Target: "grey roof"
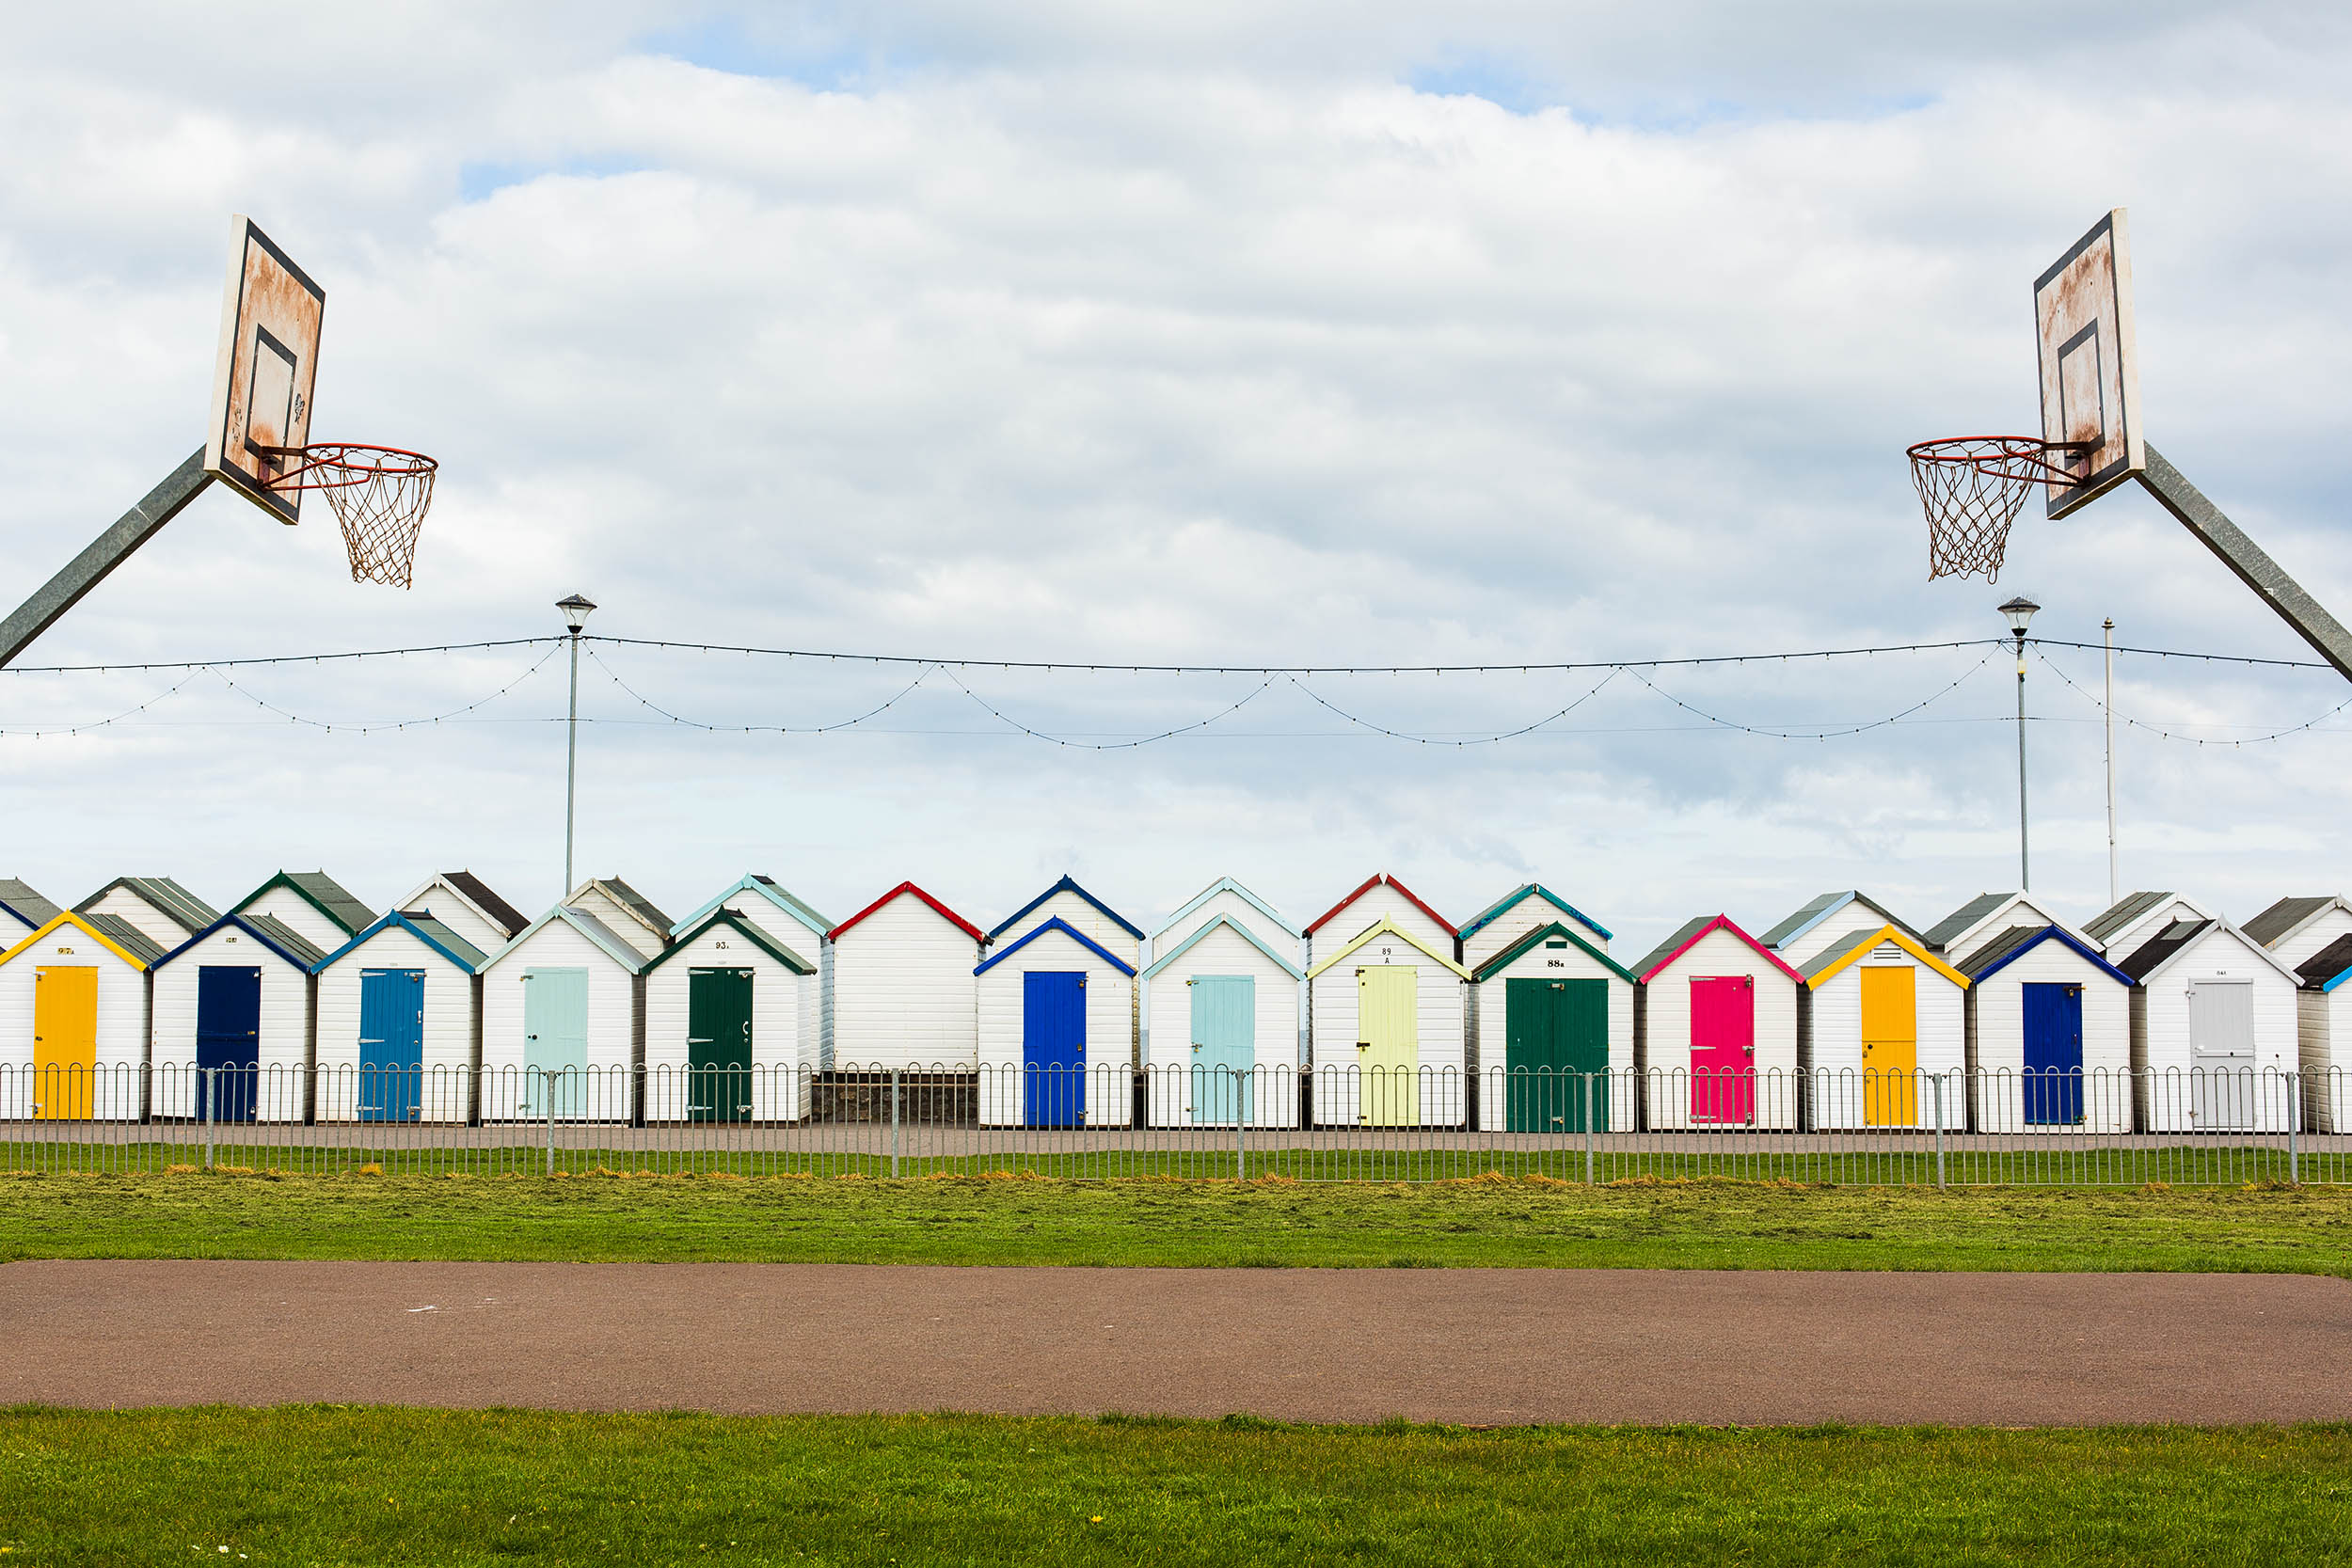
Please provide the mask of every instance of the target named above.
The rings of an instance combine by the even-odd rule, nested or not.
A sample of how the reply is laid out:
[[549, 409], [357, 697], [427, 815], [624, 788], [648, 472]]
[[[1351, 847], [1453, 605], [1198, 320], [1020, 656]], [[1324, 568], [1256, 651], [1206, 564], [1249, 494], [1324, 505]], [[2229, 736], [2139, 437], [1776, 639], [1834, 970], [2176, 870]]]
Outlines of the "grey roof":
[[282, 885], [292, 888], [349, 935], [355, 935], [373, 923], [377, 915], [323, 871], [304, 872], [279, 871], [246, 897], [230, 912], [242, 913], [274, 888]]
[[666, 942], [674, 924], [669, 917], [624, 880], [617, 878], [594, 879], [592, 882], [645, 925]]
[[[2217, 924], [2213, 920], [2173, 921], [2154, 937], [2129, 955], [2117, 961], [2117, 966], [2136, 981], [2142, 981], [2183, 948]], [[2169, 894], [2153, 895], [2159, 901]]]
[[1953, 961], [1953, 965], [1973, 980], [2008, 954], [2049, 927], [2045, 925], [2033, 926], [2012, 926], [2005, 928], [1966, 957]]
[[1872, 927], [1851, 932], [1801, 966], [1800, 971], [1809, 982], [1819, 974], [1859, 947], [1875, 944], [1883, 927]]
[[75, 906], [76, 912], [84, 912], [116, 888], [126, 887], [193, 935], [217, 921], [221, 914], [168, 877], [121, 877], [113, 880]]
[[1711, 914], [1695, 916], [1689, 920], [1640, 959], [1627, 966], [1637, 976], [1646, 974], [1720, 916]]
[[832, 930], [834, 923], [803, 900], [784, 888], [771, 878], [763, 874], [752, 873], [752, 879], [761, 884], [775, 898], [804, 917], [819, 934]]
[[400, 917], [446, 948], [461, 961], [476, 972], [480, 970], [487, 956], [443, 923], [428, 914], [404, 914]]
[[2083, 928], [2085, 934], [2103, 946], [2174, 895], [2169, 891], [2143, 892], [2131, 894], [2088, 922]]
[[2335, 895], [2283, 897], [2246, 923], [2241, 928], [2246, 935], [2267, 948], [2312, 917], [2338, 901]]
[[240, 916], [256, 929], [266, 935], [305, 966], [314, 966], [326, 957], [325, 951], [294, 930], [275, 916], [247, 914]]
[[90, 927], [118, 946], [134, 955], [146, 966], [151, 967], [168, 951], [119, 915], [76, 911]]
[[1984, 893], [1971, 899], [1922, 933], [1923, 944], [1939, 951], [1992, 914], [2015, 895], [2008, 893]]
[[2352, 967], [2352, 934], [2339, 938], [2308, 959], [2300, 968], [2298, 977], [2305, 988], [2316, 990]]
[[18, 879], [0, 879], [0, 906], [4, 906], [36, 928], [63, 912], [60, 908], [40, 895], [27, 883]]
[[1769, 948], [1777, 948], [1783, 942], [1800, 934], [1829, 913], [1850, 902], [1857, 902], [1915, 940], [1922, 940], [1916, 929], [1874, 900], [1857, 890], [1838, 890], [1817, 896], [1758, 938], [1759, 944]]
[[529, 925], [529, 918], [497, 894], [469, 871], [441, 872], [440, 878], [470, 901], [510, 938]]

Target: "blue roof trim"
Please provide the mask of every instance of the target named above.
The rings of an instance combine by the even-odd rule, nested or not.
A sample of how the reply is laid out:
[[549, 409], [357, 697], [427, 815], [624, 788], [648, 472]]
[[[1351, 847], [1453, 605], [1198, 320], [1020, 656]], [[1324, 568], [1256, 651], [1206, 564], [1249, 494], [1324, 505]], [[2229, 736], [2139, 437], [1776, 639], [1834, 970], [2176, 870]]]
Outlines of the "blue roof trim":
[[1026, 946], [1051, 932], [1058, 931], [1077, 942], [1126, 975], [1133, 977], [1136, 973], [1133, 966], [1104, 949], [1092, 940], [1058, 917], [1053, 917], [1001, 951], [979, 964], [973, 972], [976, 975], [983, 974], [1008, 959]]
[[1142, 973], [1145, 979], [1154, 977], [1218, 927], [1230, 928], [1296, 980], [1305, 979], [1303, 972], [1275, 952], [1251, 931], [1221, 913], [1200, 927], [1167, 955], [1157, 959]]
[[2319, 989], [2324, 992], [2330, 992], [2352, 979], [2352, 968], [2347, 968], [2322, 985]]
[[987, 940], [993, 942], [1002, 933], [1060, 893], [1072, 892], [1140, 942], [1146, 934], [1094, 896], [1066, 874], [1061, 879], [1038, 896], [987, 933]]
[[1459, 936], [1465, 942], [1474, 933], [1529, 897], [1539, 896], [1606, 941], [1614, 940], [1613, 933], [1540, 884], [1529, 882], [1462, 927]]
[[1153, 940], [1223, 893], [1231, 892], [1293, 939], [1303, 940], [1305, 933], [1248, 889], [1231, 878], [1222, 878], [1190, 900], [1168, 918], [1153, 935]]
[[211, 936], [226, 927], [234, 927], [251, 935], [263, 945], [294, 967], [306, 973], [311, 973], [311, 961], [290, 951], [278, 941], [243, 914], [232, 912], [221, 917], [157, 959], [153, 967], [159, 967], [175, 959]]
[[313, 974], [323, 973], [386, 928], [396, 926], [405, 928], [456, 967], [469, 974], [476, 973], [485, 956], [477, 954], [474, 959], [469, 960], [448, 943], [459, 941], [437, 922], [431, 923], [448, 938], [437, 937], [416, 919], [395, 910], [385, 914], [311, 968]]
[[1979, 986], [2043, 942], [2056, 940], [2124, 986], [2131, 987], [2137, 983], [2097, 951], [2054, 923], [2020, 943], [1984, 970], [1971, 977], [1972, 984]]

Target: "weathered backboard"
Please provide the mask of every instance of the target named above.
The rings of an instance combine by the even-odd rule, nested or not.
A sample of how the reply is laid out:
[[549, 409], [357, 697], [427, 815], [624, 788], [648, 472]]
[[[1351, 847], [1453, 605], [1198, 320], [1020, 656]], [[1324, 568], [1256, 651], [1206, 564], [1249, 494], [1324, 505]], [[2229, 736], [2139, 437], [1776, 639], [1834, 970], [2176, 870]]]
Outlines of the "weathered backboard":
[[2095, 441], [2095, 450], [2080, 454], [2052, 452], [2049, 460], [2078, 476], [2076, 486], [2047, 485], [2047, 515], [2061, 517], [2143, 469], [2146, 453], [2139, 415], [2126, 211], [2113, 209], [2035, 282], [2042, 436], [2047, 442]]
[[325, 292], [246, 217], [233, 217], [233, 246], [226, 286], [204, 467], [286, 524], [297, 522], [301, 491], [271, 489], [286, 466], [268, 455], [270, 450], [304, 446], [308, 441]]

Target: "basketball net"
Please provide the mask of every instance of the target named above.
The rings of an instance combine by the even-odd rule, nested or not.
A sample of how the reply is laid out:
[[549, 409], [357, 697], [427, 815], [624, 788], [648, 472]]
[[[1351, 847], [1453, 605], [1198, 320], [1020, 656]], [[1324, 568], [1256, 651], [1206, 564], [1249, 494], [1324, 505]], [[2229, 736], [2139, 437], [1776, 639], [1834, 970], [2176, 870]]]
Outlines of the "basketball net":
[[2037, 437], [1970, 436], [1924, 441], [1908, 448], [1914, 480], [1928, 523], [1931, 578], [1981, 574], [1988, 583], [1997, 580], [2010, 528], [2038, 485], [2074, 486], [2076, 479], [2050, 460], [2053, 453], [2068, 454], [2090, 443], [2052, 443]]
[[343, 534], [353, 579], [405, 588], [411, 587], [414, 554], [425, 514], [430, 508], [437, 465], [436, 459], [405, 450], [349, 443], [326, 443], [277, 452], [288, 470], [271, 484], [272, 489], [323, 489]]

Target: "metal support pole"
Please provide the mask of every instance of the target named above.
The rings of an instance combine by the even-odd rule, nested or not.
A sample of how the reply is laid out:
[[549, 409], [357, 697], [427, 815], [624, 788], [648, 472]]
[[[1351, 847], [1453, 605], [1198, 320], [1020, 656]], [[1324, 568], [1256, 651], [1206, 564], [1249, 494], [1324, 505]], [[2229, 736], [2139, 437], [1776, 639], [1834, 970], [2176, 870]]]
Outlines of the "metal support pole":
[[2341, 673], [2352, 680], [2352, 634], [2177, 470], [2152, 446], [2145, 446], [2145, 467], [2137, 477], [2146, 490]]
[[895, 1066], [891, 1071], [891, 1099], [890, 1117], [891, 1137], [890, 1174], [893, 1179], [898, 1179], [900, 1172], [900, 1107], [902, 1069]]
[[2103, 709], [2106, 737], [2106, 773], [2110, 908], [2120, 901], [2120, 882], [2116, 826], [2116, 781], [2113, 713], [2113, 620], [2108, 618], [2103, 621], [2105, 654], [2105, 701]]
[[561, 896], [567, 897], [574, 887], [574, 841], [576, 808], [578, 690], [579, 659], [580, 632], [579, 626], [570, 629], [570, 672], [567, 722], [567, 754], [564, 867]]
[[204, 1128], [204, 1169], [211, 1170], [215, 1164], [215, 1139], [212, 1108], [215, 1102], [215, 1088], [217, 1068], [201, 1069], [201, 1083], [199, 1088], [202, 1097], [199, 1109], [199, 1118]]
[[2025, 654], [2025, 634], [2022, 630], [2014, 633], [2016, 656], [2018, 781], [2019, 793], [2020, 891], [2030, 890], [2027, 816], [2027, 784], [2025, 693], [2026, 669]]
[[0, 626], [0, 665], [4, 667], [212, 483], [214, 477], [203, 468], [203, 448], [199, 449], [17, 609]]
[[546, 1174], [552, 1176], [555, 1166], [555, 1117], [554, 1093], [555, 1069], [542, 1069], [545, 1117], [546, 1122]]
[[1582, 1076], [1584, 1139], [1584, 1180], [1587, 1186], [1595, 1185], [1595, 1135], [1593, 1113], [1593, 1074], [1587, 1070]]
[[2298, 1072], [2291, 1069], [2286, 1075], [2287, 1092], [2289, 1177], [2290, 1184], [2299, 1185], [2299, 1163], [2298, 1132], [2302, 1107]]
[[1236, 1110], [1236, 1162], [1235, 1178], [1237, 1181], [1246, 1180], [1246, 1132], [1247, 1114], [1249, 1102], [1240, 1092], [1243, 1085], [1242, 1069], [1227, 1069], [1233, 1076], [1234, 1102]]
[[1936, 1184], [1940, 1190], [1947, 1186], [1945, 1127], [1945, 1082], [1943, 1074], [1939, 1072], [1932, 1076], [1935, 1145]]

